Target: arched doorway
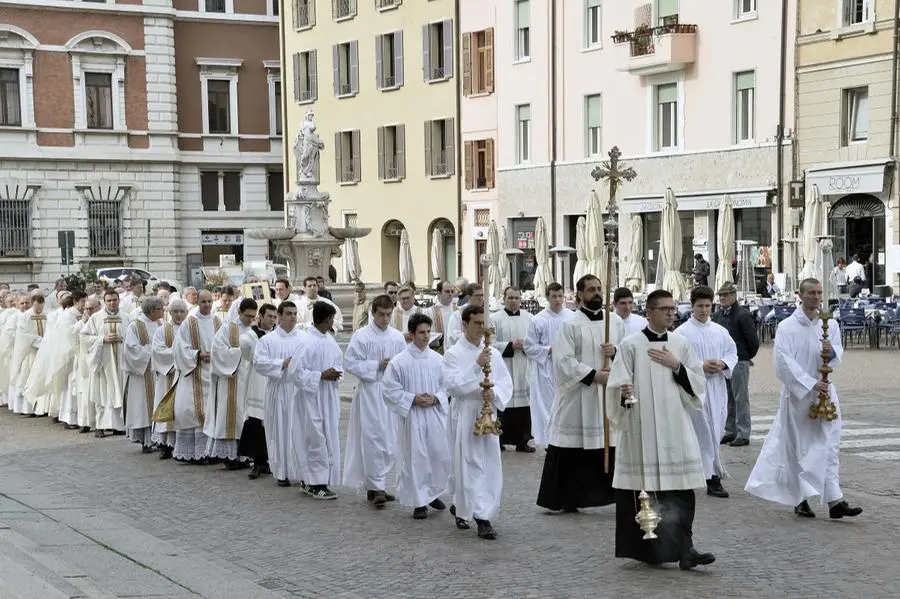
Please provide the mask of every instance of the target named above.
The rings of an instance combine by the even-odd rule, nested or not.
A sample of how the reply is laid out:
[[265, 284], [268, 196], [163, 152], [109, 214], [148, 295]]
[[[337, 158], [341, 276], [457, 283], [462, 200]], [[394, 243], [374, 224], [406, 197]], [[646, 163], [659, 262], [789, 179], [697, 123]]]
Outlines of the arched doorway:
[[832, 204], [829, 214], [830, 231], [834, 238], [835, 259], [843, 257], [849, 261], [854, 254], [859, 254], [864, 261], [872, 255], [874, 264], [874, 285], [884, 285], [886, 276], [885, 267], [886, 246], [885, 205], [883, 201], [869, 194], [855, 194], [844, 197]]
[[455, 228], [451, 222], [445, 218], [439, 218], [432, 222], [428, 229], [429, 249], [429, 279], [432, 283], [439, 275], [435, 271], [433, 264], [434, 260], [434, 242], [433, 238], [435, 229], [441, 232], [441, 244], [440, 248], [443, 256], [441, 263], [442, 277], [452, 283], [456, 278], [456, 235]]
[[392, 281], [399, 282], [400, 276], [399, 264], [400, 246], [400, 236], [405, 227], [399, 220], [391, 219], [386, 222], [382, 229], [381, 258], [382, 265], [381, 269], [383, 281]]

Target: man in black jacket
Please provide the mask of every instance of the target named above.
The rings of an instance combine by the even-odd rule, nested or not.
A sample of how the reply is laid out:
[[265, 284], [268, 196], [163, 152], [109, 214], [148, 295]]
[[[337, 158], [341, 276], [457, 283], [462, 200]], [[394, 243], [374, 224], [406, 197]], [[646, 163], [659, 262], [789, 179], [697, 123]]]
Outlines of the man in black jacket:
[[727, 329], [736, 345], [739, 360], [728, 382], [728, 412], [724, 436], [720, 443], [737, 447], [749, 445], [751, 430], [751, 420], [749, 400], [749, 368], [759, 349], [759, 340], [756, 327], [752, 316], [744, 307], [737, 305], [737, 291], [733, 283], [725, 283], [718, 291], [720, 308], [713, 316], [713, 321]]

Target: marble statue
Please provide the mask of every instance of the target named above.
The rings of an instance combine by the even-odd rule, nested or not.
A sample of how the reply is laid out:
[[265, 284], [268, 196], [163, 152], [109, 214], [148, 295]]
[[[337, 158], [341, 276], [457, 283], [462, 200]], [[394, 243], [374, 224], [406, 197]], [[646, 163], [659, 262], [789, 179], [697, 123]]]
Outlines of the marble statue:
[[326, 146], [317, 133], [314, 118], [314, 112], [309, 109], [295, 139], [294, 151], [298, 167], [298, 183], [305, 182], [315, 182], [319, 164], [320, 151]]

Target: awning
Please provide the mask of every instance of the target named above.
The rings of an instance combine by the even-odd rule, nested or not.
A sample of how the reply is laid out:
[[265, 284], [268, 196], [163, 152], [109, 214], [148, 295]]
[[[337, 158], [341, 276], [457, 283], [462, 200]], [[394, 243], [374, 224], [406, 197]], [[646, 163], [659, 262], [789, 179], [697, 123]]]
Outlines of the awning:
[[[684, 211], [700, 211], [717, 210], [721, 208], [726, 194], [731, 198], [734, 209], [766, 207], [769, 203], [768, 199], [769, 189], [762, 190], [749, 190], [729, 192], [709, 192], [680, 195], [676, 192], [679, 212]], [[632, 213], [661, 212], [664, 201], [663, 196], [652, 196], [628, 197], [623, 199], [623, 212]]]
[[807, 186], [815, 184], [822, 195], [844, 195], [856, 193], [863, 193], [882, 194], [885, 188], [886, 167], [892, 163], [886, 159], [814, 165], [806, 170], [805, 182]]

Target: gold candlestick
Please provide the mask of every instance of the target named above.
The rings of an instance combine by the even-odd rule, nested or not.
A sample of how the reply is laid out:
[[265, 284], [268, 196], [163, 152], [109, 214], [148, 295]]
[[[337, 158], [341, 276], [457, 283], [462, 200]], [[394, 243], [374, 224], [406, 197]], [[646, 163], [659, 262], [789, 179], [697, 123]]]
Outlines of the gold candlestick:
[[[118, 317], [110, 316], [103, 321], [109, 326], [109, 330], [112, 335], [118, 336], [117, 327], [118, 323], [120, 322]], [[111, 346], [112, 352], [115, 359], [118, 363], [118, 354], [117, 343], [113, 343]]]
[[[480, 436], [488, 434], [500, 435], [502, 431], [498, 422], [493, 417], [493, 405], [492, 400], [485, 399], [482, 408], [480, 416], [476, 420], [473, 432], [475, 436]], [[484, 375], [484, 380], [480, 382], [480, 386], [484, 390], [492, 389], [494, 385], [490, 378], [491, 369], [490, 356], [489, 352], [489, 358], [487, 363], [481, 368]], [[484, 347], [490, 349], [491, 338], [494, 332], [492, 328], [486, 328], [484, 334]]]
[[[813, 419], [819, 419], [830, 422], [836, 420], [839, 416], [836, 405], [831, 401], [829, 391], [818, 392], [818, 400], [813, 402], [810, 406], [808, 416]], [[831, 359], [831, 352], [825, 352], [824, 347], [821, 354], [822, 364], [818, 370], [821, 374], [821, 382], [830, 383], [829, 376], [833, 369], [828, 365]], [[822, 337], [823, 347], [825, 342], [829, 339], [828, 332], [831, 315], [827, 311], [827, 303], [826, 308], [819, 316], [822, 322], [823, 332]]]

